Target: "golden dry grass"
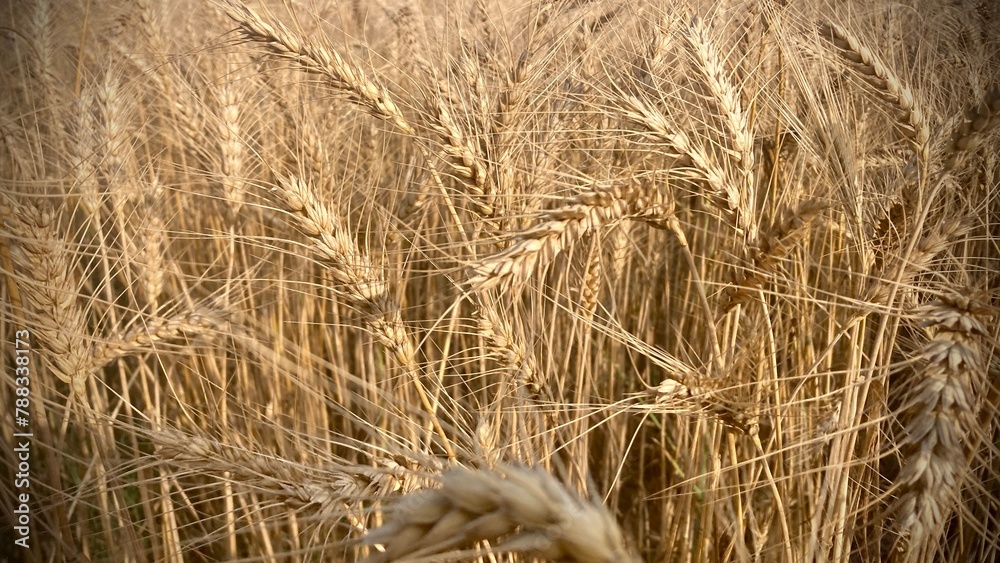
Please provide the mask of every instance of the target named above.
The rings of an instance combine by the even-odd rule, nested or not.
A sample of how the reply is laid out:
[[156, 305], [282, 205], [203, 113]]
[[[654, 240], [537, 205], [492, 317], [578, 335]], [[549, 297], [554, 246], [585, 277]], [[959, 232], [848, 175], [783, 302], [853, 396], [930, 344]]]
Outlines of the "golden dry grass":
[[[66, 2], [6, 0], [0, 18], [0, 285], [4, 367], [0, 405], [17, 404], [15, 331], [31, 332], [31, 550], [12, 547], [16, 534], [5, 525], [1, 551], [25, 561], [626, 561], [990, 561], [1000, 558], [1000, 359], [1000, 15], [990, 2], [675, 2], [668, 0], [377, 2]], [[5, 475], [18, 467], [14, 419], [0, 423]], [[0, 513], [14, 523], [19, 489], [5, 476]]]

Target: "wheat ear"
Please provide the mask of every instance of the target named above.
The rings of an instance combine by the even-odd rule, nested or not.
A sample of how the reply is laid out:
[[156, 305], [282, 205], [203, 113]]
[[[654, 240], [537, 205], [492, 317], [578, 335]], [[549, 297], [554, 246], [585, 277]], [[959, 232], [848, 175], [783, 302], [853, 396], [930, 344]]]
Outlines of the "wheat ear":
[[430, 107], [429, 124], [442, 140], [441, 151], [454, 174], [461, 180], [473, 197], [470, 199], [477, 214], [484, 218], [493, 218], [496, 213], [493, 203], [494, 197], [488, 191], [487, 181], [488, 165], [473, 142], [465, 135], [446, 104], [444, 95], [439, 95], [427, 102]]
[[733, 149], [732, 155], [737, 159], [740, 178], [739, 187], [736, 197], [736, 206], [741, 212], [742, 228], [745, 228], [747, 239], [754, 242], [757, 238], [757, 226], [753, 211], [756, 204], [756, 190], [754, 176], [755, 159], [752, 134], [747, 113], [743, 109], [739, 93], [724, 65], [722, 57], [713, 40], [708, 26], [702, 18], [693, 17], [686, 33], [687, 43], [695, 60], [720, 112]]
[[674, 411], [689, 414], [707, 414], [724, 425], [746, 435], [757, 435], [760, 430], [759, 418], [745, 409], [723, 398], [721, 393], [715, 392], [704, 387], [690, 386], [676, 379], [665, 379], [657, 386], [649, 389], [647, 393], [654, 397], [655, 406], [639, 405], [639, 410], [661, 410]]
[[987, 366], [984, 360], [981, 340], [990, 335], [985, 319], [987, 308], [963, 294], [934, 301], [919, 312], [933, 335], [923, 348], [921, 360], [925, 363], [907, 394], [901, 415], [906, 433], [899, 444], [905, 461], [895, 483], [899, 493], [891, 510], [897, 514], [897, 525], [908, 539], [907, 551], [910, 561], [924, 561], [926, 556], [934, 553], [934, 543], [940, 535], [943, 525], [958, 504], [960, 490], [969, 467], [967, 450], [970, 436], [978, 429], [978, 413], [983, 401]]
[[34, 316], [34, 330], [45, 346], [45, 358], [54, 374], [62, 381], [71, 385], [73, 392], [81, 397], [85, 396], [92, 347], [85, 339], [89, 333], [83, 311], [78, 302], [79, 292], [72, 255], [67, 243], [56, 231], [56, 212], [47, 205], [23, 205], [0, 197], [0, 218], [18, 246], [12, 254], [16, 278], [29, 286], [20, 292]]
[[266, 22], [254, 11], [236, 0], [226, 0], [226, 14], [237, 23], [243, 37], [250, 41], [262, 44], [275, 55], [292, 60], [306, 71], [322, 75], [327, 78], [332, 86], [347, 93], [352, 101], [364, 107], [373, 115], [393, 124], [405, 133], [412, 134], [413, 130], [385, 88], [375, 82], [358, 66], [345, 61], [338, 53], [300, 38], [280, 22]]
[[562, 206], [542, 214], [538, 224], [516, 235], [513, 244], [505, 250], [474, 265], [468, 283], [474, 290], [487, 290], [509, 280], [516, 282], [522, 281], [531, 275], [539, 264], [547, 263], [586, 234], [621, 219], [632, 217], [656, 221], [672, 215], [672, 205], [655, 187], [648, 188], [629, 183], [629, 185], [595, 189], [566, 199]]
[[624, 94], [621, 99], [621, 109], [623, 116], [644, 128], [642, 133], [651, 140], [665, 144], [669, 155], [682, 160], [670, 169], [671, 174], [684, 178], [706, 182], [710, 190], [705, 193], [705, 200], [721, 213], [726, 222], [747, 239], [752, 229], [751, 213], [746, 205], [747, 201], [740, 191], [740, 186], [730, 181], [724, 169], [704, 146], [695, 143], [687, 133], [674, 127], [664, 114], [652, 103], [636, 95]]
[[968, 153], [975, 150], [988, 135], [1000, 127], [1000, 87], [990, 92], [983, 101], [967, 111], [965, 117], [953, 133], [945, 154], [944, 166], [947, 171], [957, 168], [961, 164]]
[[610, 514], [601, 505], [575, 497], [550, 475], [541, 470], [512, 466], [499, 466], [495, 471], [456, 469], [442, 475], [440, 489], [420, 491], [404, 497], [392, 512], [386, 525], [370, 532], [365, 543], [384, 545], [384, 551], [367, 558], [367, 563], [395, 561], [403, 558], [437, 555], [481, 541], [507, 536], [494, 547], [497, 552], [525, 552], [549, 559], [590, 563], [636, 562], [626, 549], [621, 531]]
[[404, 488], [406, 475], [372, 467], [346, 463], [327, 463], [321, 468], [306, 467], [268, 453], [230, 445], [210, 438], [188, 435], [171, 428], [150, 432], [150, 438], [160, 459], [195, 472], [216, 474], [219, 479], [230, 479], [247, 489], [267, 493], [293, 509], [314, 514], [325, 521], [346, 517], [357, 532], [364, 532], [366, 528], [361, 502], [395, 493]]
[[827, 206], [823, 203], [816, 200], [807, 200], [785, 210], [784, 216], [774, 227], [764, 234], [756, 247], [752, 249], [748, 267], [744, 268], [723, 294], [722, 314], [728, 313], [738, 304], [746, 302], [755, 290], [759, 289], [769, 275], [773, 273], [778, 263], [805, 234], [811, 224]]
[[922, 163], [926, 163], [928, 158], [930, 131], [926, 113], [908, 85], [873, 52], [861, 39], [838, 24], [830, 22], [821, 22], [820, 29], [822, 36], [834, 45], [839, 56], [853, 72], [871, 86], [880, 97], [898, 109], [898, 124], [905, 137], [910, 140], [915, 152]]
[[374, 263], [369, 255], [359, 249], [351, 234], [331, 208], [318, 200], [310, 186], [298, 177], [281, 178], [271, 190], [272, 197], [289, 215], [290, 220], [296, 228], [310, 239], [312, 250], [326, 267], [342, 294], [347, 297], [351, 305], [360, 310], [379, 341], [391, 351], [401, 366], [412, 369], [415, 365], [414, 353], [415, 348], [402, 322], [399, 303], [392, 296], [382, 268]]
[[95, 371], [118, 359], [139, 353], [151, 351], [157, 344], [173, 340], [211, 335], [227, 324], [225, 315], [206, 309], [201, 309], [190, 312], [182, 313], [168, 317], [155, 318], [121, 334], [116, 335], [95, 345], [89, 368]]
[[382, 267], [376, 265], [367, 254], [359, 249], [351, 234], [333, 210], [318, 200], [309, 185], [295, 177], [281, 178], [271, 192], [275, 200], [289, 215], [292, 223], [312, 241], [311, 248], [333, 278], [341, 287], [337, 288], [350, 302], [364, 314], [365, 321], [378, 341], [390, 351], [397, 364], [410, 376], [422, 404], [431, 418], [432, 423], [450, 456], [454, 457], [453, 449], [443, 428], [438, 420], [436, 403], [432, 402], [420, 379], [420, 368], [417, 363], [415, 343], [402, 320], [399, 303], [392, 295]]

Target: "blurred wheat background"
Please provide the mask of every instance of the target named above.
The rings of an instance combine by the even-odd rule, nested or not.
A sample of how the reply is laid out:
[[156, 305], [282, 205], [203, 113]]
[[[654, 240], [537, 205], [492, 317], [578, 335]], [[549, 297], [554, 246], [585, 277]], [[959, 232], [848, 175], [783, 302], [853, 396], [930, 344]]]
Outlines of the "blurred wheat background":
[[[990, 1], [421, 0], [170, 1], [4, 0], [0, 25], [0, 206], [4, 413], [14, 402], [14, 331], [32, 334], [32, 550], [19, 550], [6, 523], [3, 549], [26, 561], [579, 561], [775, 562], [994, 561], [1000, 553], [1000, 366], [996, 354], [1000, 289], [1000, 11]], [[4, 481], [0, 514], [13, 523], [14, 424], [2, 417]]]

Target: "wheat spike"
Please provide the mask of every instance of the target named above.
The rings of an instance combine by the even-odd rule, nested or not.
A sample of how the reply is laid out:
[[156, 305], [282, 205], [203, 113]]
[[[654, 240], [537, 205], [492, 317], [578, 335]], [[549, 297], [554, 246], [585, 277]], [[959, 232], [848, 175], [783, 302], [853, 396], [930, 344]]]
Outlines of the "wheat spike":
[[377, 563], [444, 553], [476, 542], [506, 536], [494, 549], [499, 552], [529, 552], [545, 558], [588, 563], [608, 563], [636, 560], [626, 550], [621, 532], [611, 516], [599, 505], [575, 497], [550, 475], [542, 470], [513, 466], [501, 466], [492, 471], [456, 469], [442, 475], [440, 488], [420, 492], [406, 496], [393, 511], [388, 523], [367, 535], [366, 543], [384, 545], [384, 551], [368, 558], [366, 563]]
[[897, 516], [897, 525], [906, 536], [906, 548], [910, 561], [923, 561], [933, 552], [945, 522], [958, 505], [960, 491], [969, 469], [967, 448], [972, 434], [976, 431], [986, 378], [986, 369], [981, 340], [989, 335], [986, 320], [988, 308], [966, 295], [954, 295], [930, 303], [919, 312], [932, 335], [923, 348], [921, 358], [923, 364], [912, 387], [905, 394], [905, 401], [901, 414], [907, 431], [900, 444], [905, 462], [895, 482], [899, 492], [892, 509]]

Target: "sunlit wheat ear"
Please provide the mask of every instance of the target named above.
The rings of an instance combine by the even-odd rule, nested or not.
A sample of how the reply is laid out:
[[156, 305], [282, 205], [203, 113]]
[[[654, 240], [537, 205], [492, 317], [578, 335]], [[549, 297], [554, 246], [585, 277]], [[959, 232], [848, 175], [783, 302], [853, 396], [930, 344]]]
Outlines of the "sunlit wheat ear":
[[20, 293], [31, 317], [34, 332], [46, 348], [45, 360], [54, 374], [62, 381], [71, 385], [73, 392], [80, 396], [85, 395], [87, 379], [90, 375], [91, 347], [87, 339], [89, 332], [82, 307], [78, 301], [80, 296], [74, 257], [69, 244], [56, 229], [56, 212], [46, 204], [20, 204], [0, 196], [0, 226], [16, 245], [12, 253], [17, 283], [23, 284]]
[[746, 233], [747, 241], [756, 241], [758, 234], [755, 213], [756, 198], [754, 141], [748, 114], [744, 109], [738, 89], [723, 61], [723, 56], [717, 48], [708, 25], [703, 18], [693, 17], [686, 33], [687, 44], [698, 69], [708, 87], [721, 115], [736, 164], [739, 178], [736, 196], [735, 208], [740, 209], [738, 226]]
[[362, 252], [336, 212], [318, 199], [307, 183], [295, 177], [281, 179], [271, 191], [273, 197], [288, 214], [289, 222], [310, 239], [312, 251], [328, 270], [342, 295], [365, 315], [366, 322], [380, 342], [391, 351], [401, 366], [407, 369], [415, 369], [415, 347], [402, 321], [399, 304], [392, 295], [383, 268], [375, 263], [367, 253]]
[[893, 106], [897, 111], [895, 117], [901, 132], [911, 143], [920, 161], [926, 163], [928, 156], [928, 142], [930, 137], [929, 116], [918, 99], [910, 88], [890, 67], [886, 66], [870, 47], [857, 36], [838, 24], [830, 22], [821, 22], [820, 27], [820, 34], [833, 44], [838, 55], [856, 75], [872, 88], [874, 93]]
[[247, 40], [264, 45], [272, 54], [294, 61], [305, 71], [318, 74], [326, 78], [332, 87], [344, 91], [352, 101], [367, 109], [371, 114], [393, 124], [405, 133], [412, 133], [413, 130], [385, 88], [373, 81], [363, 69], [344, 60], [339, 53], [301, 38], [280, 22], [266, 22], [254, 11], [236, 0], [227, 0], [226, 12], [239, 26], [241, 35]]
[[514, 236], [512, 245], [503, 251], [472, 266], [468, 284], [475, 290], [486, 290], [508, 281], [516, 283], [526, 280], [533, 274], [536, 268], [549, 262], [556, 256], [570, 247], [586, 234], [619, 220], [631, 217], [657, 221], [672, 215], [671, 201], [654, 187], [642, 186], [630, 182], [624, 185], [595, 189], [567, 199], [560, 207], [543, 213], [536, 225]]
[[741, 191], [741, 184], [732, 182], [723, 167], [705, 146], [710, 140], [695, 139], [671, 121], [665, 113], [652, 102], [639, 96], [628, 94], [621, 97], [618, 101], [623, 116], [638, 125], [641, 133], [652, 141], [663, 144], [664, 152], [678, 159], [670, 172], [679, 178], [704, 182], [706, 188], [703, 193], [705, 201], [720, 213], [727, 223], [745, 238], [749, 235], [748, 229], [751, 224], [752, 210], [747, 207], [749, 201]]
[[988, 311], [982, 304], [964, 295], [955, 295], [929, 304], [919, 312], [932, 336], [923, 348], [921, 359], [924, 364], [906, 395], [901, 414], [905, 432], [900, 444], [904, 462], [895, 484], [899, 494], [892, 508], [898, 527], [906, 539], [909, 561], [921, 561], [934, 552], [944, 524], [957, 507], [962, 486], [969, 469], [969, 444], [974, 433], [978, 431], [978, 413], [985, 395], [986, 373], [982, 339], [990, 335], [987, 325]]
[[496, 552], [522, 552], [553, 560], [573, 561], [581, 563], [612, 563], [636, 561], [626, 549], [621, 531], [610, 514], [601, 506], [574, 496], [549, 474], [541, 470], [512, 466], [499, 466], [494, 471], [458, 469], [443, 474], [440, 489], [426, 490], [408, 495], [395, 506], [383, 527], [371, 531], [365, 543], [382, 545], [385, 550], [366, 559], [367, 563], [389, 562], [434, 555], [470, 546], [479, 541], [490, 541]]

